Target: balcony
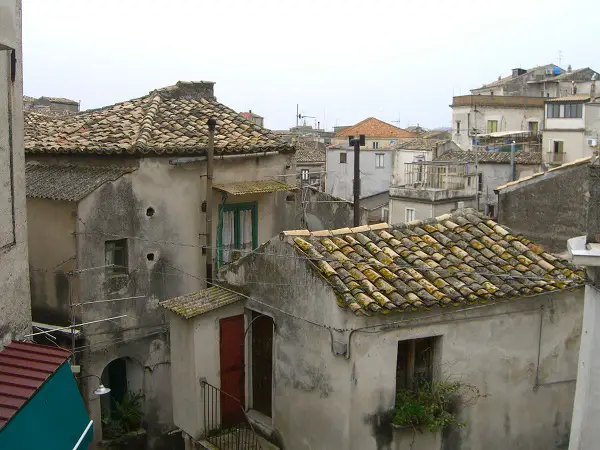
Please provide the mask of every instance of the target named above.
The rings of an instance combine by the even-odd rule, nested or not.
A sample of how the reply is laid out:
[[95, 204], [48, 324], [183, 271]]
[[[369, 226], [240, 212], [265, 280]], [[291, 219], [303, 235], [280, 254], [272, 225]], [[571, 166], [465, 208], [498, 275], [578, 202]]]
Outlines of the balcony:
[[552, 165], [561, 165], [566, 162], [566, 153], [564, 152], [547, 152], [546, 161], [547, 164]]

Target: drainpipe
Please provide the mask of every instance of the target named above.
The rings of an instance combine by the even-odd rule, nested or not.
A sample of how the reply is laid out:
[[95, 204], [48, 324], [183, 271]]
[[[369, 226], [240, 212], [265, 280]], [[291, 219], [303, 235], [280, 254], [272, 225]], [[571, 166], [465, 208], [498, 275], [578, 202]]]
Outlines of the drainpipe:
[[206, 277], [207, 287], [210, 287], [213, 277], [213, 245], [212, 234], [213, 194], [212, 190], [213, 184], [214, 140], [214, 136], [216, 125], [216, 120], [212, 118], [207, 120], [207, 124], [209, 129], [209, 135], [207, 153], [207, 166], [206, 189], [206, 273]]
[[516, 169], [515, 162], [516, 142], [512, 140], [511, 147], [511, 157], [510, 161], [511, 165], [511, 181], [515, 181], [516, 179]]
[[[215, 156], [213, 150], [213, 159], [233, 159], [249, 157], [255, 157], [276, 155], [280, 153], [279, 151], [268, 151], [257, 153], [240, 154], [224, 155], [220, 154]], [[202, 162], [207, 160], [207, 156], [200, 156], [196, 157], [185, 157], [168, 160], [170, 165], [181, 165], [185, 164], [198, 162]]]

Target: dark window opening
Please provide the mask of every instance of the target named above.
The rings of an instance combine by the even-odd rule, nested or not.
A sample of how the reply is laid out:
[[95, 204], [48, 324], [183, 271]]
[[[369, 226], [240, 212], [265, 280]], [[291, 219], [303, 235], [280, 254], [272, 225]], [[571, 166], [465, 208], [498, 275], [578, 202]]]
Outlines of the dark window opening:
[[272, 383], [273, 361], [273, 319], [267, 316], [254, 311], [252, 313], [251, 343], [252, 381], [252, 408], [268, 417], [272, 417]]
[[553, 152], [556, 153], [563, 153], [564, 149], [564, 142], [562, 141], [553, 141]]
[[343, 153], [340, 153], [340, 163], [343, 164], [347, 163], [347, 154], [345, 152], [341, 152]]
[[477, 177], [478, 181], [478, 188], [477, 188], [479, 192], [483, 192], [483, 177], [482, 173], [478, 173]]
[[106, 264], [105, 273], [108, 275], [114, 275], [127, 274], [128, 257], [127, 252], [127, 239], [121, 239], [119, 240], [115, 240], [105, 241], [105, 266]]
[[398, 342], [396, 376], [396, 390], [416, 388], [420, 382], [433, 382], [433, 366], [435, 342], [435, 337], [425, 338], [401, 341]]
[[154, 253], [149, 253], [147, 254], [147, 258], [149, 261], [153, 261], [154, 259]]
[[146, 213], [146, 214], [148, 217], [152, 217], [155, 213], [155, 212], [154, 208], [151, 207], [147, 208]]

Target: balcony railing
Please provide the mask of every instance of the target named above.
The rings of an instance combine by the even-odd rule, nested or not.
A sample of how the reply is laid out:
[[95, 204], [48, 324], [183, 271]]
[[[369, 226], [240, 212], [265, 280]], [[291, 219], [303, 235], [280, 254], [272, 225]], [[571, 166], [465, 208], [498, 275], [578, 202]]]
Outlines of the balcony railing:
[[549, 164], [562, 164], [565, 162], [566, 158], [566, 153], [562, 152], [547, 152], [547, 156], [546, 161]]
[[[254, 429], [240, 401], [231, 395], [203, 381], [202, 385], [204, 397], [204, 420], [205, 440], [214, 446], [221, 450], [262, 450], [262, 447]], [[236, 412], [226, 419], [222, 415], [224, 411]]]
[[406, 187], [421, 189], [454, 190], [470, 190], [471, 186], [475, 186], [475, 173], [469, 173], [466, 165], [458, 165], [450, 164], [446, 165], [427, 163], [405, 163], [404, 183]]

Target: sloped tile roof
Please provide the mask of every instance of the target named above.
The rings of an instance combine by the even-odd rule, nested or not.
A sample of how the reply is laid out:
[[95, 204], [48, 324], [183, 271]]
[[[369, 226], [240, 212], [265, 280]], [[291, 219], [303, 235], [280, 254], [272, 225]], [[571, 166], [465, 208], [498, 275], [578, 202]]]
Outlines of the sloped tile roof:
[[584, 272], [573, 267], [567, 262], [545, 252], [543, 248], [471, 209], [452, 215], [448, 214], [425, 222], [416, 221], [396, 226], [382, 224], [330, 231], [310, 232], [303, 230], [285, 232], [299, 253], [310, 259], [312, 268], [332, 287], [340, 306], [359, 314], [387, 313], [491, 302], [550, 292], [561, 289], [581, 286], [584, 282]]
[[313, 141], [310, 142], [298, 142], [296, 149], [296, 162], [313, 163], [325, 163], [326, 159], [326, 147], [324, 143]]
[[231, 304], [243, 299], [242, 295], [236, 293], [217, 286], [214, 286], [200, 291], [160, 302], [160, 305], [166, 309], [188, 319]]
[[546, 103], [565, 102], [586, 102], [590, 100], [591, 98], [590, 94], [584, 94], [576, 94], [560, 97], [546, 99]]
[[399, 141], [392, 148], [396, 149], [415, 150], [430, 151], [434, 150], [438, 144], [446, 141], [447, 140], [431, 139], [419, 138], [415, 138], [415, 139]]
[[59, 348], [21, 342], [12, 342], [0, 352], [0, 431], [4, 426], [27, 402], [36, 392], [56, 371], [70, 356], [70, 352]]
[[120, 166], [99, 165], [93, 166], [86, 166], [67, 164], [42, 164], [35, 162], [29, 162], [26, 166], [26, 197], [31, 198], [37, 198], [78, 202], [106, 182], [115, 180], [128, 173], [136, 169]]
[[551, 174], [557, 171], [560, 171], [568, 169], [572, 167], [583, 165], [591, 163], [592, 157], [587, 157], [579, 159], [561, 165], [545, 171], [538, 172], [526, 177], [513, 181], [507, 183], [496, 188], [497, 190], [501, 190], [510, 187], [518, 185], [536, 178], [543, 179], [545, 175]]
[[368, 137], [393, 138], [412, 138], [417, 137], [417, 134], [389, 124], [375, 118], [371, 117], [360, 122], [353, 126], [344, 129], [335, 135], [336, 138], [353, 136], [357, 137], [362, 134]]
[[217, 184], [213, 186], [214, 188], [228, 193], [232, 195], [241, 195], [263, 193], [268, 193], [286, 190], [292, 191], [297, 189], [297, 185], [288, 184], [273, 180], [257, 180], [255, 181], [246, 181], [223, 184]]
[[25, 115], [25, 150], [29, 153], [115, 154], [204, 154], [208, 144], [208, 133], [207, 120], [214, 117], [217, 121], [217, 129], [215, 137], [215, 152], [244, 154], [271, 151], [293, 152], [295, 147], [282, 141], [270, 131], [247, 120], [233, 110], [218, 102], [211, 96], [189, 95], [191, 83], [178, 82], [176, 86], [155, 90], [146, 96], [98, 109], [61, 117], [48, 117], [31, 112]]
[[[444, 153], [437, 158], [436, 161], [469, 162], [475, 162], [475, 151], [451, 150]], [[511, 152], [479, 151], [477, 155], [479, 163], [510, 163], [511, 156]], [[542, 154], [538, 152], [515, 151], [515, 160], [517, 164], [532, 165], [540, 165], [542, 162]]]

